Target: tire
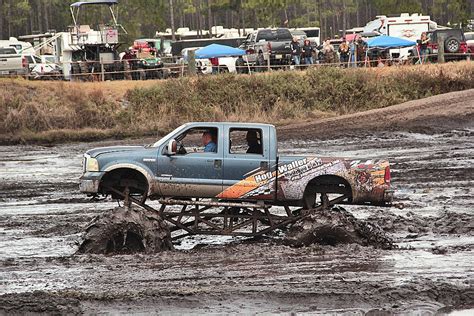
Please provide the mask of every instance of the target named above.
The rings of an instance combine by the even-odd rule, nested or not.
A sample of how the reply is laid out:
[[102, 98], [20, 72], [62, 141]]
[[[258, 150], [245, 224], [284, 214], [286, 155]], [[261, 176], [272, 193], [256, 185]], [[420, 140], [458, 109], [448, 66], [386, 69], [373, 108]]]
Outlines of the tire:
[[99, 215], [90, 223], [86, 229], [83, 240], [77, 252], [82, 254], [84, 253], [107, 254], [122, 254], [142, 252], [149, 254], [173, 249], [170, 231], [168, 227], [165, 223], [155, 212], [151, 212], [141, 208], [123, 207], [117, 207]]
[[460, 47], [460, 43], [459, 40], [453, 37], [446, 39], [444, 44], [445, 46], [445, 51], [449, 53], [456, 53], [458, 52]]

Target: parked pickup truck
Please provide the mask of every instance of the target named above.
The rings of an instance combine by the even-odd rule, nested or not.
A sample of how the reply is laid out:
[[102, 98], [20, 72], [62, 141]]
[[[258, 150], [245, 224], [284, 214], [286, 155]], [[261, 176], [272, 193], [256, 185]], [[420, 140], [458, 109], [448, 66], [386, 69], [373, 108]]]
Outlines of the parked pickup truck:
[[283, 28], [276, 29], [261, 29], [249, 34], [245, 40], [239, 47], [247, 52], [246, 58], [248, 63], [258, 65], [258, 54], [263, 52], [263, 58], [266, 65], [270, 59], [270, 65], [291, 64], [291, 50], [290, 46], [292, 39], [292, 35], [289, 29]]
[[26, 75], [28, 72], [28, 63], [26, 58], [17, 52], [15, 48], [11, 47], [0, 47], [0, 75]]
[[[314, 205], [316, 194], [328, 193], [346, 194], [345, 203], [358, 204], [387, 204], [391, 202], [393, 193], [390, 189], [390, 164], [384, 160], [369, 160], [363, 161], [355, 159], [320, 157], [316, 155], [284, 156], [278, 154], [276, 128], [268, 124], [200, 122], [182, 125], [155, 143], [145, 146], [121, 146], [98, 148], [87, 151], [83, 159], [83, 174], [80, 180], [80, 191], [92, 195], [114, 195], [114, 189], [120, 191], [127, 187], [130, 193], [140, 195], [142, 199], [154, 199], [171, 198], [178, 199], [201, 198], [210, 198], [217, 201], [252, 202], [273, 205], [301, 206], [310, 208]], [[210, 134], [216, 151], [209, 152], [205, 151], [204, 143]]]

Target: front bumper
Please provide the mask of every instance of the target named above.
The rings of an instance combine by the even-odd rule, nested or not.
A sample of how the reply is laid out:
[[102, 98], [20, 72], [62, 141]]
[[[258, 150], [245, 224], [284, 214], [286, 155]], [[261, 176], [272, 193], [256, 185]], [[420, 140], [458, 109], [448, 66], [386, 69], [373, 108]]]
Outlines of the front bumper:
[[80, 181], [79, 188], [80, 192], [85, 193], [98, 193], [101, 179], [105, 172], [86, 172], [81, 176]]

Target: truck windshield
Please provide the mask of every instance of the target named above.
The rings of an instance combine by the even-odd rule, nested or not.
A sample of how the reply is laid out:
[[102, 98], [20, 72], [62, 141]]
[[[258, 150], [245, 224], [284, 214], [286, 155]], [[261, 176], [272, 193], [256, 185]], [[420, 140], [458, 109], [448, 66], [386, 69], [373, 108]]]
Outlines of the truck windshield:
[[274, 41], [291, 40], [292, 36], [289, 30], [285, 29], [280, 29], [272, 30], [268, 29], [266, 30], [262, 30], [258, 33], [256, 41], [264, 40], [267, 41]]
[[165, 143], [172, 135], [177, 134], [187, 126], [187, 124], [185, 124], [180, 126], [156, 142], [148, 146], [153, 147], [158, 147]]

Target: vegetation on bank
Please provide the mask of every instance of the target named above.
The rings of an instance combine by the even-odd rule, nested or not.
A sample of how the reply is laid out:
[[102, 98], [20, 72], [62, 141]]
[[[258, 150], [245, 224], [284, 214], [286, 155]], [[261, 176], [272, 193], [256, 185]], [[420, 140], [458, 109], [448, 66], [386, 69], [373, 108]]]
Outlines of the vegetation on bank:
[[240, 121], [267, 122], [275, 124], [284, 124], [383, 107], [442, 93], [474, 88], [474, 64], [469, 62], [447, 64], [367, 69], [345, 69], [324, 67], [303, 71], [281, 71], [249, 76], [228, 74], [203, 77], [172, 79], [164, 81], [96, 83], [45, 82], [32, 82], [19, 79], [0, 79], [0, 143], [53, 143], [69, 141], [81, 141], [132, 136], [155, 135], [169, 130], [187, 121]]

